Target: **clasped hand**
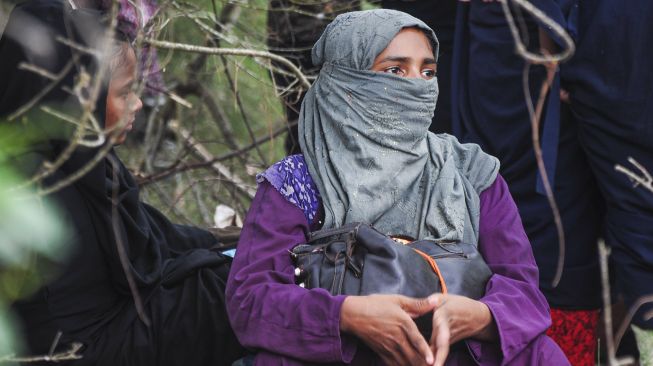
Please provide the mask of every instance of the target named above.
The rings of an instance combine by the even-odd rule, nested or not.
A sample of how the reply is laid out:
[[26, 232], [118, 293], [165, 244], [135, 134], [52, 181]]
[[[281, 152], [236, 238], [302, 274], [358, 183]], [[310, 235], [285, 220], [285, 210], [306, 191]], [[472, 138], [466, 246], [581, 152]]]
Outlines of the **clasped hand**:
[[[494, 340], [497, 336], [496, 327], [488, 307], [482, 303], [463, 296], [435, 294], [426, 298], [416, 299], [398, 295], [349, 296], [345, 300], [341, 310], [340, 331], [355, 335], [369, 346], [381, 359], [387, 365], [444, 365], [451, 344], [463, 339], [472, 337], [484, 340]], [[433, 330], [429, 342], [422, 336], [413, 320], [433, 310]]]

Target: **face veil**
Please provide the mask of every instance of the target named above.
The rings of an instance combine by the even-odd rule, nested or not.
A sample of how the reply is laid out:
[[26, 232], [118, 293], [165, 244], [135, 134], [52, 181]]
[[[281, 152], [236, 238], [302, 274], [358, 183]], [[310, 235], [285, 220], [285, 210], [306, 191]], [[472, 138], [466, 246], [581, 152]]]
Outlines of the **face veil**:
[[438, 45], [436, 35], [423, 22], [407, 14], [391, 10], [370, 10], [339, 15], [328, 27], [313, 48], [313, 62], [322, 67], [318, 78], [305, 97], [299, 121], [300, 143], [310, 172], [318, 187], [325, 209], [325, 228], [336, 227], [352, 222], [365, 222], [388, 234], [437, 239], [478, 242], [479, 193], [494, 182], [499, 165], [497, 160], [482, 152], [477, 145], [461, 144], [452, 136], [431, 134], [428, 130], [435, 108], [438, 92], [437, 79], [428, 80], [405, 78], [369, 70], [375, 59], [402, 29], [412, 27], [420, 29], [428, 36], [437, 57]]

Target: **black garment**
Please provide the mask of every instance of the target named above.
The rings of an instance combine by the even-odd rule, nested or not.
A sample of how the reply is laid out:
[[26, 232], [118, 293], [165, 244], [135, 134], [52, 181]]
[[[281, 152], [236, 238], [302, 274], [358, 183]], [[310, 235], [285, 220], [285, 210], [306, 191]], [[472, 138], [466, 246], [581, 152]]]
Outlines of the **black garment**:
[[[653, 40], [653, 3], [649, 0], [632, 0], [624, 2], [616, 0], [578, 0], [578, 19], [576, 28], [577, 52], [570, 62], [561, 66], [563, 86], [569, 91], [573, 116], [579, 127], [579, 139], [606, 204], [605, 235], [606, 242], [611, 248], [611, 262], [617, 292], [623, 296], [627, 306], [633, 306], [640, 297], [653, 294], [653, 193], [632, 183], [627, 177], [613, 168], [617, 163], [635, 169], [626, 161], [630, 156], [653, 173], [653, 68], [651, 44]], [[649, 303], [640, 308], [633, 320], [636, 325], [653, 330], [653, 319], [645, 320], [645, 314], [653, 310], [653, 304]]]
[[[532, 0], [533, 4], [567, 29], [576, 42], [576, 53], [569, 62], [561, 64], [558, 79], [570, 95], [570, 104], [563, 106], [559, 125], [559, 144], [548, 146], [543, 132], [542, 149], [558, 149], [556, 162], [554, 189], [565, 229], [567, 252], [562, 281], [556, 289], [550, 286], [558, 254], [555, 230], [545, 197], [536, 192], [536, 168], [530, 140], [530, 126], [521, 85], [523, 61], [514, 54], [514, 44], [499, 3], [460, 3], [458, 23], [460, 32], [456, 42], [454, 105], [454, 124], [459, 139], [481, 143], [485, 151], [500, 157], [502, 164], [502, 174], [508, 182], [532, 244], [541, 275], [541, 288], [552, 306], [560, 308], [598, 308], [600, 304], [600, 281], [597, 259], [597, 236], [602, 235], [611, 249], [611, 268], [617, 293], [623, 296], [627, 306], [631, 306], [642, 296], [653, 294], [653, 194], [640, 187], [634, 187], [628, 178], [614, 169], [615, 164], [628, 165], [627, 158], [633, 157], [649, 170], [653, 170], [653, 73], [651, 44], [653, 40], [653, 2], [646, 0], [621, 1], [615, 0]], [[531, 68], [531, 96], [536, 99], [543, 77], [542, 69]], [[653, 320], [645, 320], [643, 316], [653, 305], [647, 304], [640, 309], [632, 321], [639, 326], [653, 329]], [[532, 47], [537, 45], [537, 23], [526, 17]], [[558, 102], [558, 94], [554, 92], [548, 97]], [[543, 131], [549, 123], [545, 112]]]
[[[37, 354], [47, 353], [57, 331], [63, 331], [59, 349], [67, 349], [72, 342], [82, 342], [85, 346], [82, 360], [72, 363], [80, 365], [228, 365], [240, 356], [242, 350], [231, 330], [224, 306], [224, 289], [231, 261], [213, 248], [217, 241], [208, 231], [173, 224], [154, 208], [140, 202], [138, 188], [130, 174], [111, 150], [108, 156], [76, 182], [50, 195], [50, 199], [57, 203], [65, 221], [69, 224], [72, 254], [56, 279], [52, 279], [30, 297], [12, 304], [23, 326], [30, 352]], [[62, 1], [37, 0], [20, 5], [13, 11], [0, 44], [0, 71], [4, 80], [0, 85], [0, 116], [6, 116], [38, 92], [47, 81], [25, 83], [23, 77], [38, 78], [16, 70], [19, 62], [27, 61], [57, 73], [75, 53], [71, 49], [52, 39], [59, 34], [89, 47], [98, 39], [88, 35], [103, 32], [98, 13], [82, 10], [73, 11]], [[17, 167], [33, 167], [45, 159], [51, 159], [61, 153], [67, 142], [56, 134], [39, 135], [38, 144], [28, 146], [24, 153], [10, 160]], [[81, 67], [92, 73], [97, 69], [97, 60], [76, 53], [80, 63], [41, 101], [59, 108], [65, 104], [69, 113], [80, 113], [79, 105], [60, 87], [71, 86]], [[89, 162], [101, 148], [80, 148], [58, 170], [43, 182], [46, 187], [68, 177]], [[26, 33], [26, 16], [46, 25], [52, 52], [39, 58], [39, 49], [30, 49], [21, 37]], [[118, 251], [119, 241], [127, 253], [127, 270], [132, 276], [149, 322], [149, 327], [139, 318]], [[104, 122], [106, 95], [105, 89], [96, 106], [97, 121]], [[35, 113], [27, 113], [25, 126], [31, 126]]]
[[436, 110], [429, 130], [435, 133], [452, 133], [451, 121], [451, 101], [452, 61], [456, 19], [457, 0], [440, 0], [418, 1], [394, 0], [382, 0], [381, 4], [383, 8], [399, 10], [407, 13], [423, 21], [434, 30], [439, 42], [439, 52], [437, 68], [437, 75], [439, 87], [439, 92]]
[[[552, 307], [564, 309], [595, 309], [601, 306], [601, 296], [597, 241], [602, 229], [603, 205], [596, 182], [578, 138], [580, 126], [572, 118], [568, 108], [562, 107], [559, 119], [548, 120], [550, 109], [545, 108], [541, 132], [543, 149], [557, 149], [557, 163], [549, 176], [560, 212], [566, 238], [566, 251], [563, 275], [557, 288], [552, 286], [558, 258], [558, 238], [552, 213], [546, 197], [536, 190], [538, 175], [531, 139], [531, 126], [522, 85], [524, 62], [514, 51], [514, 43], [500, 3], [474, 1], [459, 4], [453, 77], [455, 81], [453, 89], [453, 125], [456, 136], [463, 141], [478, 143], [487, 152], [499, 158], [501, 162], [501, 174], [506, 180], [518, 207], [540, 271], [540, 287]], [[530, 91], [534, 104], [537, 100], [544, 75], [543, 68], [533, 66], [529, 72]], [[540, 0], [536, 5], [557, 21], [563, 22], [564, 18], [556, 0]], [[531, 17], [525, 17], [529, 50], [538, 50], [538, 25]], [[551, 122], [560, 126], [553, 146], [546, 146], [543, 130], [550, 127]], [[552, 98], [560, 105], [557, 94], [553, 93]], [[549, 9], [557, 7], [557, 13]]]

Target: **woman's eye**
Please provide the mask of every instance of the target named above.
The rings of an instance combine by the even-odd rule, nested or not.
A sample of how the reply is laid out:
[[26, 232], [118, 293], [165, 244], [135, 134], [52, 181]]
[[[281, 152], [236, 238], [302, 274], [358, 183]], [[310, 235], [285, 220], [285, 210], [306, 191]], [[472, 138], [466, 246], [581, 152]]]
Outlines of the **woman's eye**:
[[422, 71], [423, 78], [424, 77], [429, 79], [435, 77], [435, 70], [431, 69], [426, 69]]
[[396, 66], [392, 66], [385, 69], [384, 72], [389, 73], [400, 75], [403, 73], [400, 67]]

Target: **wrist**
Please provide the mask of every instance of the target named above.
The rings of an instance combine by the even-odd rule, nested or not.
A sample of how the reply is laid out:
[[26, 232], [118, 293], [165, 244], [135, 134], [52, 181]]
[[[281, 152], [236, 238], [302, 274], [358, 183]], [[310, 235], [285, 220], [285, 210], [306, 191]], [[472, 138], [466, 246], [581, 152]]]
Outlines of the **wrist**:
[[478, 324], [480, 325], [478, 331], [474, 337], [474, 338], [485, 341], [491, 341], [497, 339], [498, 333], [494, 319], [489, 307], [485, 304], [479, 301], [476, 302], [479, 306], [479, 315]]
[[341, 307], [340, 312], [340, 321], [339, 325], [340, 327], [340, 331], [344, 333], [350, 333], [351, 329], [351, 315], [353, 306], [352, 303], [354, 301], [354, 296], [347, 296], [344, 300]]

